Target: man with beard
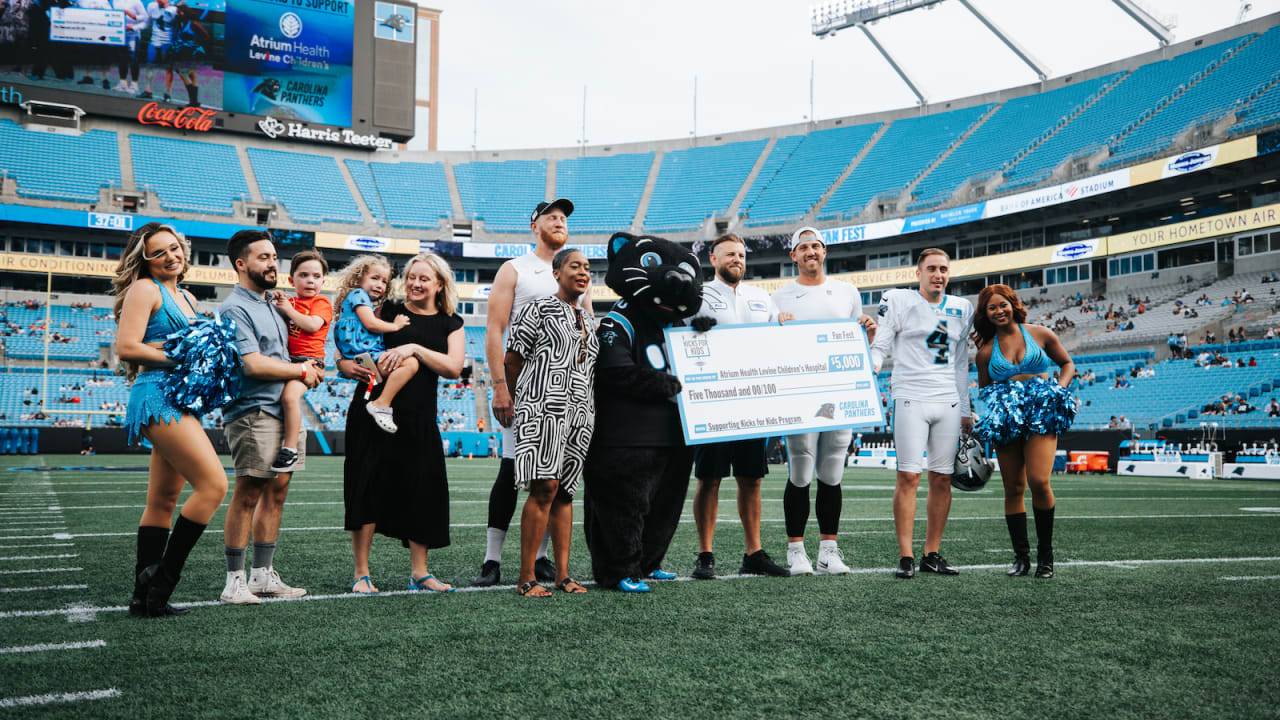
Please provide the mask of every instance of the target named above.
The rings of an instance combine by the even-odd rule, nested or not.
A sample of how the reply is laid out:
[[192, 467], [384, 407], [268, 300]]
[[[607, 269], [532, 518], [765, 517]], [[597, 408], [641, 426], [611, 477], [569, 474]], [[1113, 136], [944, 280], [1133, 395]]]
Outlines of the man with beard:
[[[235, 487], [225, 515], [224, 539], [228, 576], [220, 601], [239, 605], [260, 604], [260, 597], [296, 598], [305, 595], [307, 590], [286, 585], [272, 565], [283, 507], [292, 473], [275, 473], [270, 470], [283, 430], [281, 395], [286, 380], [299, 379], [313, 389], [323, 380], [324, 370], [311, 361], [295, 365], [289, 361], [287, 324], [272, 304], [268, 291], [277, 286], [277, 255], [268, 232], [260, 230], [243, 230], [233, 234], [226, 249], [239, 278], [229, 297], [220, 305], [220, 312], [236, 322], [236, 340], [242, 363], [243, 378], [239, 396], [223, 409], [226, 434], [235, 467]], [[299, 457], [293, 471], [305, 470], [305, 429], [298, 439]], [[254, 541], [252, 570], [246, 580], [245, 556], [251, 532]]]
[[[739, 573], [787, 577], [790, 571], [777, 565], [763, 549], [760, 538], [761, 500], [761, 484], [767, 469], [765, 448], [766, 437], [698, 445], [694, 449], [694, 475], [697, 479], [693, 510], [700, 545], [692, 576], [696, 579], [715, 579], [715, 563], [712, 547], [718, 509], [718, 493], [721, 480], [732, 472], [738, 485], [737, 505], [745, 537], [745, 553]], [[716, 277], [702, 287], [703, 305], [694, 317], [713, 317], [717, 326], [790, 321], [792, 314], [778, 312], [766, 290], [741, 283], [745, 273], [746, 247], [740, 236], [730, 233], [717, 238], [712, 244], [709, 255]]]
[[[852, 438], [852, 429], [845, 428], [787, 436], [789, 475], [783, 498], [785, 524], [788, 537], [788, 562], [790, 575], [846, 574], [850, 572], [837, 545], [838, 526], [842, 507], [841, 484], [847, 451]], [[792, 235], [790, 256], [797, 266], [797, 280], [773, 293], [772, 299], [779, 311], [791, 313], [797, 321], [854, 318], [866, 329], [869, 343], [876, 335], [876, 322], [863, 312], [860, 294], [856, 286], [827, 276], [825, 269], [826, 245], [819, 231], [811, 227], [802, 227]], [[810, 510], [809, 486], [815, 474], [819, 482], [815, 500], [820, 537], [816, 568], [809, 561], [804, 543], [804, 534]]]
[[[492, 375], [492, 410], [502, 429], [502, 460], [489, 499], [485, 557], [479, 574], [472, 583], [477, 586], [492, 586], [501, 583], [500, 568], [503, 544], [517, 503], [514, 460], [515, 446], [513, 401], [504, 376], [505, 334], [513, 317], [529, 302], [557, 293], [558, 286], [552, 274], [552, 258], [568, 242], [567, 219], [574, 210], [573, 202], [561, 197], [551, 202], [539, 202], [531, 215], [530, 228], [536, 242], [533, 251], [503, 264], [496, 275], [488, 299], [485, 342], [486, 360]], [[546, 582], [555, 581], [555, 566], [547, 556], [549, 536], [544, 536], [536, 555], [535, 574], [537, 580]], [[589, 287], [581, 296], [580, 304], [587, 316], [591, 317], [591, 291]]]

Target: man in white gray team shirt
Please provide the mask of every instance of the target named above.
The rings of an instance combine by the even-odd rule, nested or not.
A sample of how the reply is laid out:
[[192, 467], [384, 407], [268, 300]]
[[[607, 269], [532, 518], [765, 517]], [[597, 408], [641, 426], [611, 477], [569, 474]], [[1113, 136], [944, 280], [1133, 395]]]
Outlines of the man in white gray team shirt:
[[[777, 565], [763, 548], [760, 537], [762, 477], [767, 473], [765, 438], [751, 438], [698, 445], [694, 448], [694, 474], [697, 479], [693, 510], [699, 542], [699, 550], [691, 576], [695, 579], [715, 579], [715, 562], [712, 547], [718, 510], [718, 493], [721, 480], [732, 472], [738, 485], [737, 506], [744, 533], [745, 551], [739, 573], [786, 577], [789, 571]], [[712, 244], [709, 256], [716, 278], [703, 285], [703, 304], [695, 316], [715, 319], [716, 327], [791, 320], [790, 313], [779, 313], [765, 290], [742, 282], [746, 269], [746, 245], [739, 236], [731, 233], [717, 238]]]
[[[548, 202], [539, 202], [531, 214], [530, 229], [536, 238], [533, 251], [503, 264], [496, 275], [489, 294], [486, 321], [485, 350], [492, 383], [492, 411], [500, 426], [502, 435], [500, 469], [490, 493], [486, 537], [486, 554], [479, 574], [472, 583], [477, 586], [492, 586], [501, 583], [500, 567], [503, 544], [517, 504], [514, 463], [513, 402], [507, 387], [504, 372], [505, 345], [504, 336], [512, 318], [528, 303], [556, 293], [558, 287], [551, 271], [551, 259], [568, 241], [567, 219], [574, 209], [573, 202], [561, 198]], [[547, 556], [548, 536], [543, 539], [537, 554], [535, 573], [537, 579], [546, 582], [555, 581], [555, 567]], [[584, 311], [591, 317], [591, 291], [589, 287], [580, 300]]]
[[[789, 479], [784, 492], [784, 515], [788, 540], [787, 558], [791, 575], [846, 574], [850, 572], [837, 545], [838, 527], [842, 503], [841, 483], [847, 450], [852, 438], [852, 429], [843, 429], [787, 436]], [[790, 254], [798, 270], [796, 280], [775, 292], [772, 299], [779, 312], [790, 312], [796, 321], [854, 318], [866, 329], [869, 341], [875, 337], [876, 322], [863, 312], [861, 298], [857, 288], [851, 284], [827, 277], [825, 270], [826, 247], [819, 231], [811, 227], [802, 227], [793, 233]], [[816, 502], [820, 539], [816, 568], [810, 563], [804, 544], [804, 534], [810, 507], [808, 487], [816, 473], [819, 481]]]

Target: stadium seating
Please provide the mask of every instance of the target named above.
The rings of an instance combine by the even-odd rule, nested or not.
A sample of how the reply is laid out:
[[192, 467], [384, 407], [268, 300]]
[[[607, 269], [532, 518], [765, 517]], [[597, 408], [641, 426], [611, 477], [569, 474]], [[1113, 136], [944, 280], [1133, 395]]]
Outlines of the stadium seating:
[[[247, 152], [263, 201], [281, 203], [294, 221], [305, 223], [333, 222], [358, 224], [363, 222], [361, 214], [334, 159], [323, 155], [296, 153], [254, 148], [248, 148]], [[298, 178], [306, 178], [306, 183], [299, 183]]]
[[747, 209], [751, 208], [764, 190], [770, 185], [777, 174], [786, 164], [791, 156], [806, 138], [806, 133], [788, 136], [778, 139], [744, 197], [740, 207], [740, 215], [745, 215]]
[[1130, 163], [1155, 154], [1169, 147], [1177, 136], [1191, 126], [1217, 121], [1238, 101], [1280, 69], [1280, 26], [1251, 39], [1249, 43], [1129, 133], [1111, 145], [1112, 156], [1101, 165], [1109, 167]]
[[556, 196], [569, 198], [576, 204], [570, 227], [574, 233], [609, 233], [629, 230], [636, 213], [653, 162], [654, 152], [598, 157], [587, 157], [559, 160], [556, 166]]
[[[451, 217], [452, 207], [447, 180], [442, 163], [395, 162], [369, 162], [368, 167], [376, 189], [375, 203], [379, 201], [389, 224], [394, 227], [429, 229], [440, 228], [440, 219]], [[367, 204], [372, 208], [370, 192], [360, 187]], [[364, 164], [360, 161], [347, 160], [348, 166]], [[360, 180], [357, 175], [358, 188]]]
[[643, 224], [644, 229], [651, 232], [664, 232], [697, 229], [710, 217], [725, 215], [766, 144], [765, 139], [670, 151], [665, 153]]
[[1238, 134], [1254, 131], [1265, 126], [1280, 122], [1280, 69], [1271, 75], [1252, 97], [1246, 99], [1246, 104], [1235, 112], [1237, 121], [1229, 130], [1230, 134]]
[[762, 170], [753, 186], [754, 198], [749, 205], [744, 201], [739, 213], [748, 216], [747, 226], [757, 226], [797, 221], [808, 213], [879, 129], [882, 122], [812, 131], [791, 149], [791, 138], [784, 138], [777, 143], [766, 164], [772, 165], [778, 155], [783, 155], [780, 166], [768, 175]]
[[229, 216], [234, 214], [233, 201], [249, 198], [249, 190], [234, 146], [222, 144], [131, 134], [130, 142], [135, 185], [138, 189], [151, 190], [157, 194], [162, 208], [175, 211]]
[[376, 222], [380, 224], [385, 224], [386, 216], [373, 175], [367, 162], [348, 158], [344, 162], [355, 183], [362, 198]]
[[97, 202], [101, 187], [121, 186], [121, 177], [117, 133], [95, 129], [78, 136], [56, 133], [29, 131], [7, 119], [0, 121], [0, 172], [16, 181], [18, 194], [24, 197], [87, 203]]
[[895, 121], [829, 199], [818, 219], [855, 218], [872, 199], [881, 196], [896, 196], [933, 163], [977, 121], [992, 108], [991, 103], [977, 106]]
[[930, 207], [947, 201], [959, 186], [972, 179], [985, 179], [999, 171], [1001, 165], [1035, 140], [1051, 131], [1058, 122], [1064, 119], [1091, 97], [1118, 78], [1118, 73], [1007, 101], [916, 186], [913, 193], [918, 199], [907, 207], [912, 210]]
[[546, 199], [546, 160], [511, 160], [500, 162], [474, 162], [455, 165], [454, 171], [464, 211], [471, 220], [483, 220], [485, 230], [498, 233], [525, 233], [529, 231], [530, 213], [537, 203]]
[[1138, 119], [1146, 117], [1165, 98], [1178, 91], [1209, 66], [1218, 62], [1224, 54], [1246, 42], [1248, 38], [1237, 38], [1202, 48], [1168, 59], [1141, 66], [1115, 84], [1090, 106], [1005, 170], [1006, 183], [1001, 190], [1013, 189], [1041, 181], [1056, 167], [1069, 158], [1082, 156], [1102, 149], [1106, 138], [1117, 136]]

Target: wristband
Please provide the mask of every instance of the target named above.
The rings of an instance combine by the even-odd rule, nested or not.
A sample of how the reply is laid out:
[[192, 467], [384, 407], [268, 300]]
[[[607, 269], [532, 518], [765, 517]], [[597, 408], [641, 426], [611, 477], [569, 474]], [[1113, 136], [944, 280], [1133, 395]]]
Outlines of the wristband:
[[301, 373], [300, 380], [305, 381], [307, 376], [306, 365], [303, 363], [300, 367]]

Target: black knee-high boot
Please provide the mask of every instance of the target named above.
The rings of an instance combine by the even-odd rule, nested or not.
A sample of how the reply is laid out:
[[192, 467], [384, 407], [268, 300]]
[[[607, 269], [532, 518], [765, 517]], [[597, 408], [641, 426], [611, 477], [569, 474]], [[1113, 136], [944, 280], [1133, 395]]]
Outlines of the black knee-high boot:
[[1035, 574], [1036, 578], [1052, 578], [1054, 573], [1053, 536], [1055, 506], [1047, 509], [1033, 508], [1034, 518], [1037, 535], [1037, 566]]
[[1005, 518], [1011, 542], [1015, 556], [1013, 565], [1006, 575], [1011, 576], [1025, 576], [1030, 570], [1029, 553], [1029, 543], [1027, 531], [1027, 513], [1023, 513], [1006, 514]]
[[138, 582], [138, 576], [145, 568], [162, 560], [169, 533], [169, 527], [139, 526], [137, 536], [136, 562], [134, 571], [135, 583], [129, 606], [129, 614], [135, 616], [141, 616], [146, 614], [146, 586]]
[[146, 609], [149, 616], [156, 617], [168, 615], [184, 615], [189, 611], [169, 605], [168, 601], [180, 577], [188, 555], [206, 528], [205, 524], [196, 523], [180, 515], [175, 525], [161, 562], [147, 567], [139, 576], [139, 582], [147, 586]]

